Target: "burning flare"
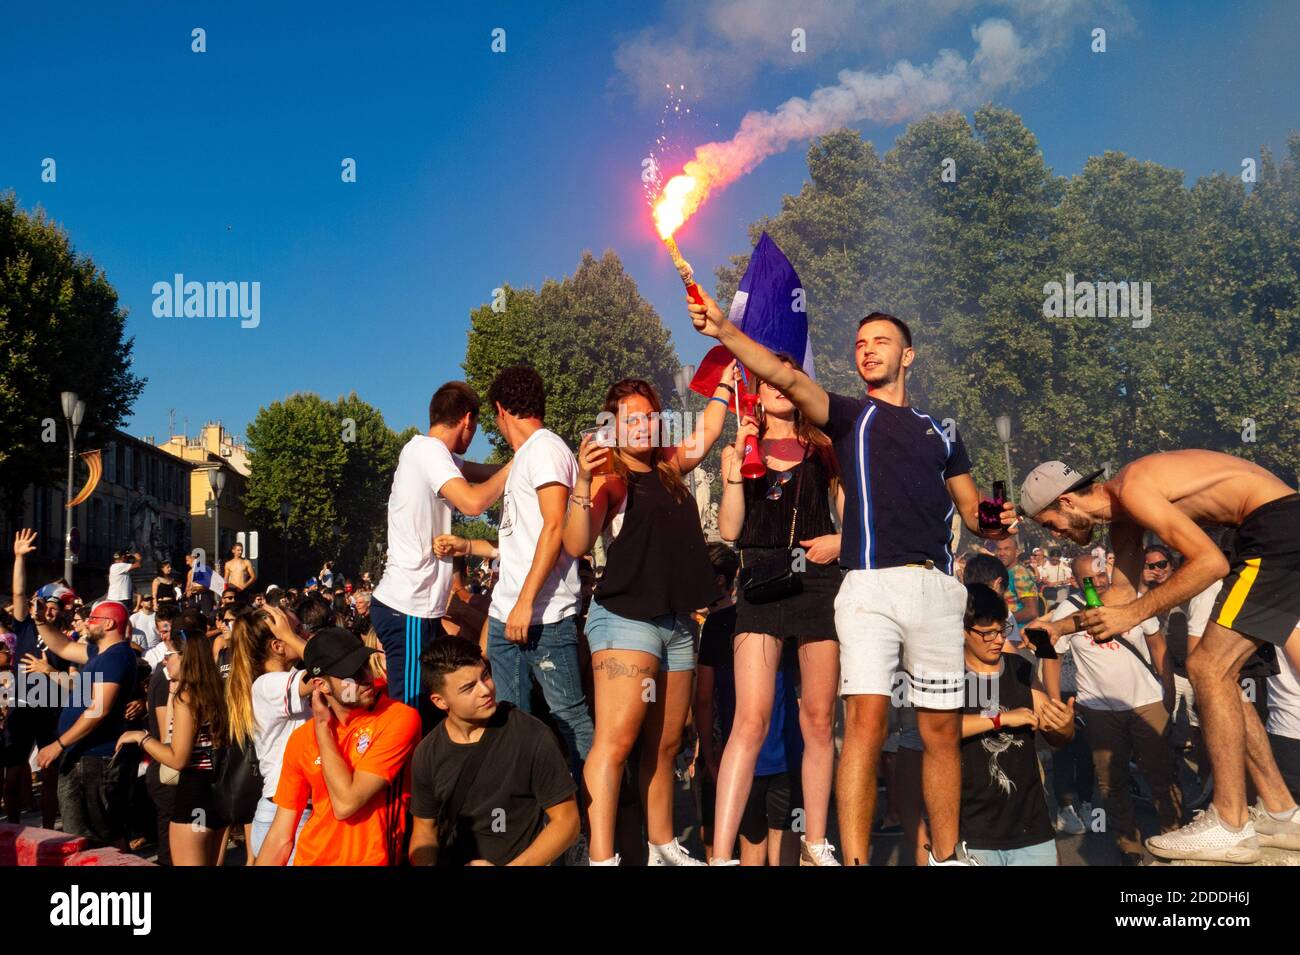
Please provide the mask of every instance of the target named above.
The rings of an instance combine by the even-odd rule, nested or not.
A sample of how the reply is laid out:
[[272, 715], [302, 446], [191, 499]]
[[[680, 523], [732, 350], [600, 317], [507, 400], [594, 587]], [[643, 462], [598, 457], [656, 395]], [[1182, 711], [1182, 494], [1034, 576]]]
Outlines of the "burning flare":
[[709, 191], [698, 178], [686, 173], [672, 177], [663, 188], [660, 198], [654, 205], [653, 212], [656, 226], [662, 239], [668, 240], [698, 208], [707, 197]]

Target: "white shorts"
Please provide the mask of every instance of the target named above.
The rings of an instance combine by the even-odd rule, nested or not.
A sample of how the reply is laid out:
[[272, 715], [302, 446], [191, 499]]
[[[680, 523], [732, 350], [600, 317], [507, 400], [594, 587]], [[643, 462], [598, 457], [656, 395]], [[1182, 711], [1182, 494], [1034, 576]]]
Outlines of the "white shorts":
[[1200, 727], [1200, 722], [1195, 709], [1195, 696], [1192, 684], [1188, 678], [1175, 673], [1174, 677], [1175, 699], [1173, 716], [1176, 723], [1181, 723], [1185, 715], [1189, 727]]
[[899, 670], [911, 706], [952, 711], [963, 706], [965, 676], [963, 623], [968, 591], [953, 577], [930, 567], [898, 567], [868, 570], [849, 570], [845, 575], [835, 602], [835, 622], [840, 647], [841, 695], [894, 695], [895, 675]]

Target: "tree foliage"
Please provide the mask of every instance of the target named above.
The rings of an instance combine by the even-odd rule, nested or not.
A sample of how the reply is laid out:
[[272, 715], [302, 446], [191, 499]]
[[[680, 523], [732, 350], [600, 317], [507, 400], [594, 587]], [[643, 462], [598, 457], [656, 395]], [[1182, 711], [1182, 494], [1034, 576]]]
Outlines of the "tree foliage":
[[[110, 432], [128, 415], [146, 380], [131, 373], [133, 339], [124, 336], [126, 313], [119, 307], [117, 293], [93, 260], [74, 251], [64, 230], [40, 212], [24, 213], [12, 192], [0, 196], [0, 507], [14, 517], [28, 485], [53, 484], [66, 478], [66, 437], [60, 395], [65, 390], [75, 391], [87, 407], [78, 437], [78, 449], [100, 447], [110, 439]], [[57, 423], [53, 431], [44, 425], [47, 418]]]

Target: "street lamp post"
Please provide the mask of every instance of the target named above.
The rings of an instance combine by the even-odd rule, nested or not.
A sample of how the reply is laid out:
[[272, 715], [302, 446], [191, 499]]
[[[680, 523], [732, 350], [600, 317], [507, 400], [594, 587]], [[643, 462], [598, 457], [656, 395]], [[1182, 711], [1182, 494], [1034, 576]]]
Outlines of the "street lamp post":
[[1014, 481], [1013, 481], [1011, 460], [1009, 450], [1009, 446], [1011, 438], [1011, 420], [1009, 415], [1001, 415], [996, 418], [995, 424], [998, 436], [1003, 445], [1004, 451], [1007, 482], [1007, 490], [1011, 503], [1015, 503]]
[[[674, 387], [682, 403], [683, 440], [686, 439], [687, 415], [687, 398], [690, 392], [690, 384], [696, 373], [696, 366], [688, 364], [683, 366], [674, 374]], [[693, 468], [688, 474], [688, 486], [692, 499], [698, 511], [698, 504], [696, 500], [696, 469]]]
[[85, 404], [74, 392], [66, 391], [61, 393], [61, 404], [68, 430], [68, 452], [66, 494], [64, 577], [70, 586], [73, 582], [72, 533], [74, 510], [71, 504], [74, 492], [73, 488], [76, 434], [84, 418]]
[[214, 550], [211, 565], [214, 570], [220, 572], [220, 538], [219, 503], [220, 497], [225, 485], [226, 477], [222, 468], [218, 466], [208, 471], [208, 480], [213, 493], [214, 531]]

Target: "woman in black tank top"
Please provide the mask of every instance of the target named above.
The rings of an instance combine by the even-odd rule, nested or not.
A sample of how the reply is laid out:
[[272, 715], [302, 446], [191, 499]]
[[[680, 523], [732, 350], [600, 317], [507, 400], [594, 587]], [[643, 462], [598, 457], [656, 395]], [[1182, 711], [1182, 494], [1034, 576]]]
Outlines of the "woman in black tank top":
[[[779, 600], [752, 604], [739, 587], [734, 641], [735, 717], [718, 769], [713, 849], [715, 859], [732, 859], [734, 844], [754, 778], [755, 768], [772, 716], [775, 682], [785, 640], [797, 641], [801, 686], [799, 720], [804, 746], [801, 769], [806, 824], [800, 847], [801, 864], [836, 865], [833, 846], [827, 841], [827, 821], [834, 766], [832, 723], [839, 680], [839, 647], [836, 641], [833, 607], [841, 576], [838, 560], [840, 540], [831, 512], [832, 505], [842, 514], [843, 500], [832, 445], [781, 392], [760, 380], [757, 392], [760, 402], [758, 420], [747, 418], [740, 428], [736, 444], [723, 450], [723, 497], [719, 512], [719, 529], [723, 539], [738, 542], [742, 569], [763, 561], [789, 561], [800, 579], [801, 592]], [[767, 471], [762, 477], [743, 479], [740, 473], [745, 437], [757, 434]], [[798, 367], [792, 357], [780, 355], [785, 365]]]
[[693, 433], [682, 444], [665, 446], [659, 420], [662, 405], [652, 384], [638, 379], [623, 379], [607, 392], [601, 424], [617, 425], [618, 448], [597, 447], [588, 435], [579, 450], [579, 470], [566, 517], [563, 541], [566, 552], [576, 558], [590, 551], [601, 531], [617, 523], [604, 570], [593, 597], [584, 632], [592, 651], [595, 710], [594, 741], [584, 766], [590, 829], [589, 854], [593, 864], [618, 864], [614, 835], [621, 779], [631, 749], [640, 741], [639, 780], [644, 804], [652, 865], [697, 865], [675, 841], [673, 820], [674, 760], [681, 744], [693, 687], [694, 635], [690, 614], [714, 602], [719, 594], [704, 540], [698, 508], [682, 477], [702, 460], [722, 432], [731, 384], [719, 385]]

